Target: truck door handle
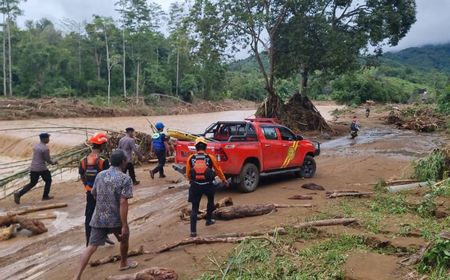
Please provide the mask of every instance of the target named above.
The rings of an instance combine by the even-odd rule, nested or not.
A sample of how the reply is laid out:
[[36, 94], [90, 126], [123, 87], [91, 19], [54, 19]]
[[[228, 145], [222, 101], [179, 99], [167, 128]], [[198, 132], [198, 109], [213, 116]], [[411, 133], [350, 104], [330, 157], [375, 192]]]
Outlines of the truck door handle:
[[271, 145], [269, 144], [265, 144], [265, 147], [271, 147]]

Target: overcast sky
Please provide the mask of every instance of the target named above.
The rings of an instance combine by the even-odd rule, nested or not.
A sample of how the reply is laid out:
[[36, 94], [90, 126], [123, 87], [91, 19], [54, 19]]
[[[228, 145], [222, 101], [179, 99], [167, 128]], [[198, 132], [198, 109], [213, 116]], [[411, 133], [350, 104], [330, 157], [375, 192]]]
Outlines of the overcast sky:
[[[62, 19], [69, 18], [78, 21], [89, 20], [93, 14], [116, 17], [118, 16], [114, 9], [114, 2], [117, 0], [29, 0], [21, 5], [25, 15], [19, 18], [19, 24], [22, 25], [27, 19], [39, 19], [45, 17], [56, 23]], [[416, 0], [418, 8], [417, 21], [405, 38], [400, 43], [394, 50], [398, 50], [414, 46], [420, 46], [426, 44], [443, 43], [450, 42], [450, 19], [449, 15], [450, 9], [450, 0]], [[177, 1], [173, 0], [153, 0], [158, 3], [167, 11], [171, 3]]]

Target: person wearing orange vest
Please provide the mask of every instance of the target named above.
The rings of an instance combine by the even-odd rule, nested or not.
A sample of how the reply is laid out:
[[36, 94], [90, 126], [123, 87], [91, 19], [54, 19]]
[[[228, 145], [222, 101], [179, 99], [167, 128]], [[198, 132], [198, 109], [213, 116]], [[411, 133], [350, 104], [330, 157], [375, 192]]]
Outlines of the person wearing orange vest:
[[197, 237], [197, 217], [202, 196], [202, 195], [206, 195], [208, 201], [207, 205], [206, 226], [214, 225], [215, 221], [211, 218], [215, 207], [214, 203], [215, 187], [213, 181], [215, 180], [216, 174], [227, 187], [228, 183], [223, 173], [214, 156], [206, 153], [207, 141], [202, 137], [198, 137], [195, 142], [196, 153], [190, 156], [187, 161], [186, 168], [186, 175], [190, 183], [189, 193], [189, 197], [188, 201], [192, 203], [192, 210], [190, 220], [191, 237]]
[[[86, 245], [87, 246], [90, 238], [91, 228], [89, 224], [92, 218], [95, 209], [96, 203], [95, 199], [91, 192], [93, 188], [96, 176], [100, 172], [109, 168], [109, 160], [101, 158], [101, 154], [104, 149], [104, 147], [108, 140], [106, 135], [102, 133], [96, 133], [89, 139], [89, 143], [92, 145], [92, 152], [87, 156], [83, 158], [80, 162], [79, 169], [79, 173], [85, 189], [86, 195], [85, 223]], [[107, 239], [107, 243], [114, 244], [111, 240]]]

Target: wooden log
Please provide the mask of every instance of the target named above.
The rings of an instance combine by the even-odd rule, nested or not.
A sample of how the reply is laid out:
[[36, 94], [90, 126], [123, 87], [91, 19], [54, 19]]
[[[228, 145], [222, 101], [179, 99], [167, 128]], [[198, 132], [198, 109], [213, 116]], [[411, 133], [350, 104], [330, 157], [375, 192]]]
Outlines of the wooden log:
[[256, 204], [254, 205], [246, 205], [232, 206], [220, 208], [215, 210], [213, 214], [216, 219], [223, 220], [228, 220], [240, 218], [264, 215], [276, 210], [275, 204]]
[[224, 238], [216, 237], [208, 237], [200, 238], [202, 237], [198, 237], [194, 238], [190, 238], [171, 244], [164, 247], [157, 251], [157, 253], [161, 253], [166, 252], [178, 247], [188, 245], [194, 244], [198, 245], [203, 244], [226, 243], [237, 243], [242, 241], [248, 238], [249, 237], [222, 237]]
[[[215, 209], [231, 206], [233, 205], [233, 201], [231, 197], [225, 197], [215, 204]], [[191, 212], [192, 210], [187, 207], [186, 207], [181, 210], [180, 218], [186, 221], [190, 220]], [[199, 210], [198, 217], [197, 215], [198, 220], [205, 219], [207, 210], [206, 209], [203, 209]]]
[[[114, 255], [93, 261], [90, 262], [90, 266], [94, 267], [109, 263], [113, 263], [121, 260], [121, 256], [119, 255]], [[149, 254], [152, 252], [145, 251], [143, 246], [140, 246], [139, 249], [135, 250], [128, 251], [128, 257], [132, 257], [141, 255], [145, 254]]]
[[314, 206], [311, 204], [274, 204], [275, 208], [279, 209], [280, 208], [311, 208]]
[[7, 214], [11, 216], [14, 215], [23, 215], [29, 213], [47, 210], [52, 209], [63, 208], [68, 206], [67, 203], [56, 203], [52, 204], [42, 205], [33, 206], [29, 206], [21, 208], [20, 208], [17, 210], [8, 212]]
[[308, 195], [295, 195], [290, 197], [287, 199], [294, 200], [312, 200], [313, 198], [312, 196]]
[[344, 193], [332, 193], [327, 195], [327, 198], [333, 199], [331, 198], [346, 197], [358, 197], [369, 196], [375, 194], [372, 192], [354, 192], [346, 193], [342, 192]]
[[386, 182], [386, 185], [389, 186], [405, 184], [411, 183], [415, 183], [419, 182], [418, 180], [414, 179], [399, 179], [397, 180], [391, 180]]
[[[194, 244], [198, 245], [202, 244], [225, 243], [237, 243], [245, 240], [251, 238], [259, 237], [267, 234], [270, 235], [274, 235], [278, 234], [282, 235], [287, 234], [287, 232], [284, 227], [279, 227], [269, 231], [258, 231], [247, 233], [231, 233], [207, 237], [201, 238], [200, 237], [184, 239], [184, 240], [165, 246], [158, 250], [156, 253], [161, 253], [166, 252], [178, 247], [188, 245]], [[342, 218], [340, 219], [335, 219], [321, 220], [309, 222], [298, 224], [293, 227], [296, 229], [302, 229], [307, 228], [329, 226], [344, 225], [348, 225], [357, 221], [357, 219], [353, 218]]]
[[55, 214], [46, 214], [42, 215], [38, 215], [26, 216], [24, 217], [30, 219], [35, 220], [41, 220], [52, 219], [56, 219], [57, 217], [57, 215]]
[[[174, 156], [171, 156], [167, 157], [166, 161], [167, 163], [171, 163], [175, 161], [175, 157]], [[158, 163], [158, 159], [151, 159], [147, 161], [150, 163]]]
[[6, 227], [0, 228], [0, 241], [5, 241], [11, 239], [13, 237], [16, 226], [15, 224], [11, 224], [10, 226]]
[[308, 222], [303, 223], [295, 225], [294, 228], [299, 229], [307, 228], [312, 227], [334, 226], [337, 225], [348, 225], [356, 222], [358, 220], [354, 218], [341, 218], [339, 219], [334, 219], [320, 220]]
[[323, 191], [326, 189], [322, 186], [318, 185], [314, 183], [308, 183], [301, 186], [301, 187], [305, 189], [314, 190], [318, 190]]
[[41, 234], [47, 232], [48, 230], [42, 222], [38, 220], [30, 219], [22, 217], [17, 216], [16, 219], [20, 226], [22, 228], [26, 229], [30, 231], [34, 234]]
[[428, 187], [428, 182], [417, 182], [419, 183], [415, 183], [400, 185], [398, 185], [387, 187], [388, 192], [394, 193], [397, 192], [405, 191], [414, 189]]
[[178, 276], [174, 270], [163, 268], [155, 267], [151, 267], [153, 268], [148, 268], [132, 274], [126, 274], [106, 277], [108, 278], [105, 279], [110, 280], [177, 280]]

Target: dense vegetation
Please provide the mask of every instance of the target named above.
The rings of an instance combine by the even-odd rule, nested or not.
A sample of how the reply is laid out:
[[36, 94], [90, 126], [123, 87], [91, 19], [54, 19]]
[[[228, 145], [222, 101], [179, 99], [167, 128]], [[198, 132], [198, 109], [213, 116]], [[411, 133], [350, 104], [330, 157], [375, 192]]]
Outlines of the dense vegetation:
[[[21, 14], [19, 0], [5, 0], [0, 3], [0, 10], [6, 17], [4, 31], [1, 35], [5, 46], [3, 59], [4, 71], [1, 79], [4, 95], [32, 97], [53, 96], [100, 97], [146, 97], [153, 92], [177, 96], [187, 100], [193, 95], [205, 99], [240, 98], [261, 102], [267, 95], [267, 84], [260, 69], [269, 69], [274, 57], [280, 62], [274, 71], [273, 89], [284, 101], [308, 82], [307, 87], [309, 96], [320, 99], [333, 99], [343, 103], [358, 104], [368, 99], [383, 102], [404, 102], [418, 99], [418, 93], [427, 90], [430, 96], [439, 100], [441, 111], [448, 113], [450, 62], [450, 44], [407, 49], [396, 53], [387, 53], [380, 59], [369, 58], [350, 61], [339, 53], [344, 49], [333, 44], [337, 40], [323, 35], [331, 32], [327, 17], [308, 18], [297, 15], [300, 8], [314, 9], [308, 6], [292, 9], [292, 13], [299, 21], [287, 22], [274, 40], [280, 41], [278, 47], [286, 54], [272, 53], [272, 58], [264, 51], [254, 54], [247, 59], [230, 62], [228, 39], [217, 30], [213, 33], [210, 29], [221, 22], [213, 20], [218, 11], [215, 6], [201, 7], [204, 12], [199, 17], [195, 9], [187, 10], [183, 5], [173, 4], [166, 15], [158, 5], [141, 0], [121, 0], [114, 3], [121, 16], [118, 20], [94, 15], [90, 21], [81, 23], [65, 20], [58, 29], [50, 20], [28, 21], [23, 29], [17, 26], [14, 19]], [[330, 48], [312, 57], [295, 52], [310, 52], [316, 42], [305, 42], [292, 50], [284, 48], [292, 44], [290, 36], [310, 36], [312, 32], [330, 42]], [[306, 59], [311, 66], [307, 75], [298, 73], [297, 65]], [[394, 44], [406, 33], [406, 29], [395, 33], [377, 35], [383, 37], [390, 36]], [[357, 38], [363, 44], [370, 37]], [[234, 14], [225, 15], [231, 18], [237, 16], [238, 9]], [[233, 48], [241, 46], [235, 42]], [[299, 28], [299, 24], [308, 29]], [[345, 64], [348, 69], [341, 68]]]

